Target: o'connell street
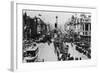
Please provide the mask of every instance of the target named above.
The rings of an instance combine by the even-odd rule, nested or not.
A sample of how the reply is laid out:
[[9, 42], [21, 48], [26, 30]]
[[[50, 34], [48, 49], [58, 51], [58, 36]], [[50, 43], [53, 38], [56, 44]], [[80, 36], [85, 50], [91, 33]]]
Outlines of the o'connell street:
[[22, 18], [23, 16], [23, 30], [23, 40], [22, 38], [23, 42], [22, 45], [23, 45], [22, 49], [23, 51], [22, 56], [23, 63], [37, 62], [54, 61], [62, 61], [85, 60], [91, 59], [91, 14], [87, 13], [75, 12], [64, 12], [46, 11], [27, 10], [23, 9], [22, 11], [23, 15]]

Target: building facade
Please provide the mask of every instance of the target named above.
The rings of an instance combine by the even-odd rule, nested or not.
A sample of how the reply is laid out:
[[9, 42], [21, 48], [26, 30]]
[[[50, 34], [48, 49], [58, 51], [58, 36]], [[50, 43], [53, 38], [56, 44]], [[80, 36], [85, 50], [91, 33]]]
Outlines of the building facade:
[[35, 16], [36, 17], [30, 18], [32, 17], [27, 16], [26, 12], [23, 16], [23, 33], [24, 39], [38, 39], [39, 37], [47, 32], [47, 26], [45, 22], [41, 19], [40, 18]]

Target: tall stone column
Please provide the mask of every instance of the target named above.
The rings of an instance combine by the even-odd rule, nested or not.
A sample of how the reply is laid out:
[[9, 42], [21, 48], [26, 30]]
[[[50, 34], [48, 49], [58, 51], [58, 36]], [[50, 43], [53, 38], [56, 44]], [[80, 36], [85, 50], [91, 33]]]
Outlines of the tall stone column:
[[58, 22], [58, 16], [56, 16], [56, 19], [55, 28], [57, 28]]

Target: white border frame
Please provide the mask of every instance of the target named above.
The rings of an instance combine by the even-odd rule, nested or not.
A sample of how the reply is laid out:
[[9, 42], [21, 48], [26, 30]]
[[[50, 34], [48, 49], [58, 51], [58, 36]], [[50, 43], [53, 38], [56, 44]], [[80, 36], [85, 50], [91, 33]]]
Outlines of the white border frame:
[[[12, 55], [11, 63], [12, 61], [11, 69], [14, 71], [25, 71], [29, 70], [27, 71], [31, 70], [32, 71], [34, 69], [52, 69], [59, 68], [74, 67], [87, 66], [91, 66], [96, 65], [97, 61], [97, 56], [95, 45], [95, 35], [92, 34], [95, 32], [96, 32], [94, 26], [95, 28], [96, 22], [96, 8], [94, 7], [81, 7], [67, 6], [51, 5], [46, 5], [36, 4], [32, 4], [32, 2], [28, 3], [30, 2], [24, 3], [26, 2], [13, 2], [11, 3], [13, 7], [12, 8], [12, 32], [13, 30], [12, 35], [13, 33], [12, 38], [12, 48], [11, 52], [13, 56]], [[60, 62], [52, 62], [36, 63], [22, 63], [22, 50], [21, 52], [22, 47], [22, 26], [19, 24], [22, 24], [22, 11], [20, 10], [25, 9], [42, 10], [40, 9], [44, 10], [48, 10], [61, 11], [65, 11], [80, 12], [90, 12], [92, 15], [92, 20], [91, 24], [92, 22], [91, 29], [92, 29], [91, 32], [91, 37], [92, 35], [91, 41], [92, 39], [91, 44], [92, 45], [91, 50], [93, 51], [91, 57], [92, 55], [92, 59], [90, 60], [74, 61], [68, 61], [64, 62], [66, 61]], [[17, 49], [20, 48], [21, 48], [21, 49]]]

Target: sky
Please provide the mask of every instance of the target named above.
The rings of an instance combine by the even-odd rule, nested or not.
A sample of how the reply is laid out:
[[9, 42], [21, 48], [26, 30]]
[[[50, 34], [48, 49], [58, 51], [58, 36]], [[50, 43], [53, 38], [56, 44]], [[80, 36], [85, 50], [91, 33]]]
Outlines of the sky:
[[[72, 16], [72, 15], [76, 15], [77, 17], [82, 13], [78, 13], [66, 12], [61, 12], [47, 11], [43, 11], [29, 10], [23, 10], [23, 14], [24, 13], [26, 12], [28, 16], [32, 17], [32, 18], [36, 16], [41, 18], [45, 23], [49, 24], [54, 27], [56, 20], [56, 16], [58, 16], [58, 28], [64, 28], [64, 24], [68, 22], [69, 20], [70, 22], [70, 20]], [[41, 16], [38, 15], [41, 14]]]

